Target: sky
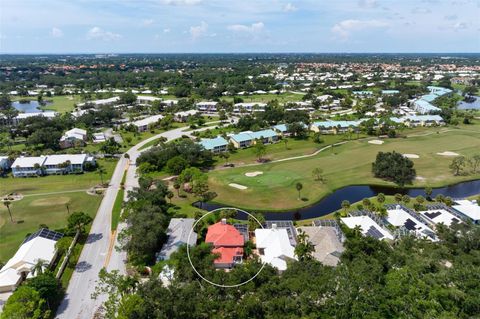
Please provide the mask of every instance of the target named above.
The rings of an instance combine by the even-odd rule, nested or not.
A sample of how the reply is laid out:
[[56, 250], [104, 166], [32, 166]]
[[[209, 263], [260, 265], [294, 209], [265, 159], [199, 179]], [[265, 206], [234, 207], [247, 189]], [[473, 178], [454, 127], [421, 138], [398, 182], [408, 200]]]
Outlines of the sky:
[[0, 53], [183, 53], [272, 52], [451, 52], [480, 52], [480, 0], [267, 0], [36, 0], [0, 0]]

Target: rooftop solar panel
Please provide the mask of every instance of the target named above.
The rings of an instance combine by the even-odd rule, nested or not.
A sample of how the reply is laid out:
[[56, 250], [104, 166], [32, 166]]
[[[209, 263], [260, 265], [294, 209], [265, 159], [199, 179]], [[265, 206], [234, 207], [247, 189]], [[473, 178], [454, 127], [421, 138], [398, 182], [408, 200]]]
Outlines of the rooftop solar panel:
[[64, 236], [64, 234], [54, 231], [44, 228], [43, 228], [30, 235], [24, 240], [22, 244], [27, 242], [33, 239], [33, 238], [40, 237], [52, 240], [57, 241]]
[[244, 238], [245, 241], [247, 241], [249, 240], [248, 231], [248, 225], [246, 224], [234, 224], [233, 226], [241, 233]]
[[435, 219], [434, 218], [439, 216], [440, 214], [441, 216], [441, 212], [437, 211], [438, 212], [425, 212], [425, 215], [431, 219]]
[[295, 228], [292, 221], [266, 221], [265, 224], [265, 228], [269, 229], [272, 228], [273, 224], [276, 224], [277, 228], [283, 228], [287, 230], [287, 232], [290, 242], [292, 246], [296, 246], [296, 235]]
[[416, 223], [410, 219], [407, 219], [404, 224], [405, 227], [409, 230], [416, 230], [417, 223]]
[[382, 233], [377, 229], [373, 226], [371, 226], [366, 233], [366, 235], [373, 237], [377, 239], [380, 239], [384, 237]]

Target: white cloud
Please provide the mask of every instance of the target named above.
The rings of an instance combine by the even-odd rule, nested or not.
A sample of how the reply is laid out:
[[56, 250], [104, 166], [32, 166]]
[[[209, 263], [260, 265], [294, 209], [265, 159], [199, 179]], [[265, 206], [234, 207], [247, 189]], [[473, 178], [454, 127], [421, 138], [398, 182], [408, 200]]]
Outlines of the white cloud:
[[169, 28], [165, 28], [164, 30], [163, 28], [163, 33], [170, 33], [171, 29]]
[[64, 36], [62, 35], [64, 35], [62, 30], [58, 28], [54, 27], [53, 27], [50, 33], [51, 36], [55, 38], [59, 38]]
[[250, 26], [246, 25], [239, 24], [231, 25], [228, 26], [227, 29], [235, 32], [245, 32], [254, 33], [262, 31], [264, 28], [264, 23], [262, 22], [258, 22], [256, 23], [252, 23]]
[[208, 24], [205, 22], [203, 20], [199, 26], [191, 26], [190, 29], [190, 34], [193, 39], [197, 39], [203, 36], [207, 33], [208, 29]]
[[454, 14], [452, 15], [446, 15], [444, 18], [447, 20], [455, 20], [459, 17], [458, 16]]
[[201, 0], [161, 0], [161, 3], [165, 5], [180, 6], [188, 6], [200, 4], [203, 1]]
[[374, 8], [378, 6], [378, 4], [377, 0], [359, 0], [358, 3], [359, 6], [363, 8]]
[[467, 24], [464, 22], [459, 22], [455, 23], [452, 27], [454, 31], [459, 31], [467, 28]]
[[123, 37], [119, 34], [104, 30], [99, 27], [92, 27], [87, 33], [87, 39], [92, 40], [98, 39], [106, 41], [117, 40]]
[[152, 25], [155, 22], [154, 19], [144, 19], [142, 22], [142, 26], [143, 26], [147, 27]]
[[377, 20], [357, 20], [352, 19], [348, 20], [345, 20], [338, 23], [333, 26], [331, 30], [336, 36], [343, 40], [347, 40], [353, 31], [358, 31], [366, 29], [377, 28], [385, 28], [389, 26], [389, 24], [383, 21]]
[[412, 11], [412, 13], [417, 14], [424, 14], [431, 13], [431, 10], [427, 8], [415, 7]]
[[296, 7], [290, 3], [288, 3], [283, 7], [283, 11], [286, 12], [293, 12], [298, 10], [297, 7]]

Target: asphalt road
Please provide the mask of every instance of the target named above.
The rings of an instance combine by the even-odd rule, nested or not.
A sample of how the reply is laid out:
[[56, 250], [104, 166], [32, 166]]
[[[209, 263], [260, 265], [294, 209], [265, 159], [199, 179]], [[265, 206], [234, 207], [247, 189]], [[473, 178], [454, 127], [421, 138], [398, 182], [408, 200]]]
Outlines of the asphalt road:
[[[100, 270], [104, 267], [109, 271], [116, 270], [125, 275], [126, 253], [112, 248], [118, 244], [115, 237], [115, 245], [110, 244], [112, 240], [111, 227], [111, 214], [125, 169], [128, 165], [125, 185], [126, 193], [139, 185], [135, 162], [141, 152], [139, 149], [147, 143], [162, 136], [170, 140], [177, 139], [192, 132], [183, 132], [187, 128], [183, 127], [162, 133], [147, 139], [137, 144], [127, 151], [130, 157], [130, 161], [123, 157], [118, 162], [92, 225], [89, 235], [67, 289], [65, 297], [57, 311], [56, 319], [91, 319], [106, 297], [101, 295], [95, 300], [91, 299], [91, 295], [94, 291]], [[120, 223], [119, 230], [127, 226], [123, 223]], [[196, 131], [205, 130], [212, 127], [205, 127]]]

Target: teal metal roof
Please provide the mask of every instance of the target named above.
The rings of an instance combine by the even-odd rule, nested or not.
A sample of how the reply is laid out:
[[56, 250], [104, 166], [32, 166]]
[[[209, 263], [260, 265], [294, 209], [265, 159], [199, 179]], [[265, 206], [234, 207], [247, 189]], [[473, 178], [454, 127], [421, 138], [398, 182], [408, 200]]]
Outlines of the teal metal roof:
[[255, 132], [249, 133], [252, 138], [254, 139], [269, 138], [277, 136], [277, 133], [271, 129], [265, 129], [267, 130], [263, 130]]
[[382, 90], [382, 94], [387, 94], [385, 95], [392, 94], [397, 94], [401, 92], [398, 90]]
[[224, 146], [228, 145], [228, 143], [224, 138], [219, 136], [220, 137], [218, 137], [211, 139], [204, 139], [199, 142], [199, 144], [203, 146], [205, 149], [210, 150], [214, 149], [216, 147]]
[[235, 140], [235, 141], [240, 143], [241, 142], [252, 140], [253, 140], [252, 136], [249, 133], [245, 132], [240, 132], [242, 133], [235, 134], [231, 136], [231, 139]]

